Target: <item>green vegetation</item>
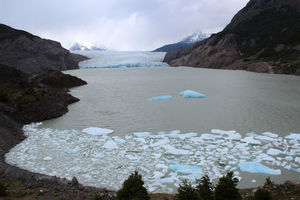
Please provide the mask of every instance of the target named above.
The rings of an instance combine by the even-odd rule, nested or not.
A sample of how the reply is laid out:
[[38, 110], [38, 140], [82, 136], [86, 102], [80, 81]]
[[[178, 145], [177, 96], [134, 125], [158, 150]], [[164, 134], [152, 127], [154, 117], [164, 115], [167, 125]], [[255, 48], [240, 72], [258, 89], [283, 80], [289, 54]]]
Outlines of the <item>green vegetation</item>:
[[6, 103], [9, 102], [9, 98], [6, 92], [5, 92], [1, 90], [0, 91], [0, 102]]
[[194, 188], [191, 184], [191, 183], [186, 180], [183, 180], [183, 183], [179, 185], [178, 192], [177, 196], [176, 194], [176, 199], [179, 200], [202, 200], [199, 193], [196, 188]]
[[228, 172], [227, 175], [220, 178], [218, 184], [216, 185], [215, 192], [215, 200], [224, 200], [228, 199], [233, 200], [238, 200], [242, 199], [240, 194], [238, 188], [236, 188], [238, 181], [239, 183], [238, 179], [233, 177], [233, 172]]
[[117, 200], [149, 200], [150, 198], [146, 189], [143, 185], [144, 185], [144, 181], [143, 183], [142, 176], [136, 171], [130, 175], [128, 179], [124, 182], [122, 187], [117, 193]]
[[265, 186], [273, 185], [274, 183], [275, 182], [271, 181], [270, 177], [267, 177], [265, 182], [264, 185]]
[[199, 180], [197, 180], [198, 185], [197, 183], [196, 189], [201, 197], [206, 200], [212, 200], [214, 199], [213, 192], [214, 187], [209, 178], [206, 174], [205, 176], [204, 176]]
[[254, 195], [254, 200], [272, 200], [272, 197], [270, 192], [266, 190], [260, 189], [256, 191]]
[[0, 184], [0, 198], [2, 196], [6, 196], [7, 194], [6, 190], [7, 190], [5, 186], [2, 184]]

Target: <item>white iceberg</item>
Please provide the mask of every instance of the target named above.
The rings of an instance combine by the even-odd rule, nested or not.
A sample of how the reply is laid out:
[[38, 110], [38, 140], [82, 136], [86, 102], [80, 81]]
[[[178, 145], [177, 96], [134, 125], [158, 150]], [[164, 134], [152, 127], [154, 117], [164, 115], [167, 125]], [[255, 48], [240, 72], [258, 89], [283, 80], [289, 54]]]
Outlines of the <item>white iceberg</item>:
[[284, 152], [282, 152], [282, 151], [278, 149], [271, 148], [267, 150], [267, 154], [271, 155], [275, 155], [284, 154]]
[[290, 139], [299, 140], [300, 140], [300, 134], [298, 133], [290, 133], [289, 135], [284, 138]]
[[95, 127], [88, 127], [90, 128], [86, 128], [82, 130], [82, 132], [95, 136], [97, 136], [109, 134], [115, 132], [112, 130], [103, 128]]
[[179, 155], [191, 155], [192, 153], [192, 152], [182, 149], [177, 149], [174, 147], [170, 145], [166, 145], [162, 148], [165, 148], [166, 152], [165, 152], [166, 154]]
[[281, 170], [279, 169], [273, 169], [261, 164], [262, 163], [254, 162], [240, 162], [238, 166], [239, 169], [244, 172], [253, 173], [260, 173], [274, 175], [279, 175], [281, 174]]
[[186, 90], [181, 92], [180, 91], [179, 95], [184, 97], [185, 98], [204, 98], [207, 96], [205, 95], [195, 91], [190, 90]]
[[172, 96], [156, 96], [158, 97], [153, 97], [148, 100], [167, 100], [172, 98]]
[[149, 132], [136, 132], [132, 134], [136, 137], [147, 137], [151, 135], [151, 133]]
[[114, 141], [110, 140], [108, 141], [105, 143], [104, 143], [103, 147], [107, 149], [117, 149], [118, 147], [118, 146]]
[[174, 165], [172, 165], [169, 167], [170, 169], [179, 173], [186, 174], [201, 174], [202, 172], [202, 167], [197, 166], [193, 165], [176, 164]]

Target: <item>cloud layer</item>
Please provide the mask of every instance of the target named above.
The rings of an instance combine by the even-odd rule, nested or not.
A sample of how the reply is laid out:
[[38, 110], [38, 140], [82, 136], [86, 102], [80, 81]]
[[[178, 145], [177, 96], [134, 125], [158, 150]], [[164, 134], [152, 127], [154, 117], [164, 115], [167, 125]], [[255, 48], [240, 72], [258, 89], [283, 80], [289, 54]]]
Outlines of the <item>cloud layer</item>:
[[0, 13], [0, 22], [12, 26], [12, 27], [26, 30], [42, 37], [60, 41], [64, 47], [68, 47], [75, 41], [87, 44], [95, 43], [119, 50], [151, 50], [167, 43], [173, 43], [198, 30], [208, 33], [212, 33], [222, 30], [230, 21], [236, 12], [246, 5], [249, 0], [150, 0], [63, 0], [65, 1], [57, 0], [1, 0]]

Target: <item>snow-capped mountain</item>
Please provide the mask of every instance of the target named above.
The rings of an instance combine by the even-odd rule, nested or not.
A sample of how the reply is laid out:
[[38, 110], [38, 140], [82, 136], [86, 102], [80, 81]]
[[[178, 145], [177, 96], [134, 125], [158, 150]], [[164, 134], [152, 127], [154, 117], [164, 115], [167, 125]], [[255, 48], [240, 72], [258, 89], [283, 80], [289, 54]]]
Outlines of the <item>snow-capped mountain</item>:
[[168, 52], [176, 50], [178, 50], [191, 46], [195, 43], [205, 39], [209, 37], [209, 35], [204, 33], [200, 31], [198, 31], [180, 41], [176, 43], [165, 45], [153, 51], [156, 52]]
[[108, 50], [105, 46], [93, 44], [91, 45], [84, 45], [77, 42], [76, 42], [68, 49], [71, 51], [79, 51], [77, 50], [86, 51], [94, 50], [103, 51]]
[[181, 41], [179, 42], [188, 43], [194, 43], [205, 39], [209, 37], [209, 35], [204, 33], [200, 31], [198, 32], [196, 32], [189, 36], [185, 38]]

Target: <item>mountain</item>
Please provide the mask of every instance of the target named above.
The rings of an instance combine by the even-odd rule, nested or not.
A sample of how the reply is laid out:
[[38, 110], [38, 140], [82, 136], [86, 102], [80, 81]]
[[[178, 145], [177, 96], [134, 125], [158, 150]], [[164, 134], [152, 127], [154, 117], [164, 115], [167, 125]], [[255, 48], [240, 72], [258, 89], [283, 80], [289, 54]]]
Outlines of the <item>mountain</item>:
[[234, 16], [231, 22], [227, 25], [223, 31], [213, 35], [207, 39], [187, 48], [173, 52], [168, 53], [165, 57], [164, 61], [173, 66], [188, 66], [208, 68], [229, 69], [238, 69], [259, 72], [274, 73], [295, 74], [300, 75], [300, 0], [250, 0], [246, 6]]
[[179, 42], [172, 44], [165, 45], [159, 48], [154, 50], [153, 52], [169, 52], [171, 51], [183, 49], [187, 47], [191, 46], [195, 43], [199, 41], [201, 41], [209, 37], [208, 36], [208, 35], [201, 32], [196, 32], [191, 35], [185, 38]]
[[28, 73], [37, 73], [42, 71], [46, 71], [50, 69], [55, 70], [61, 70], [78, 69], [78, 61], [86, 59], [87, 58], [83, 56], [75, 55], [71, 54], [68, 50], [64, 49], [59, 42], [54, 41], [40, 38], [25, 31], [15, 29], [0, 23], [0, 64], [4, 64], [22, 71]]
[[97, 45], [94, 44], [89, 46], [81, 44], [77, 42], [76, 42], [68, 49], [71, 51], [88, 51], [92, 50], [97, 51], [104, 51], [108, 50], [105, 46]]

